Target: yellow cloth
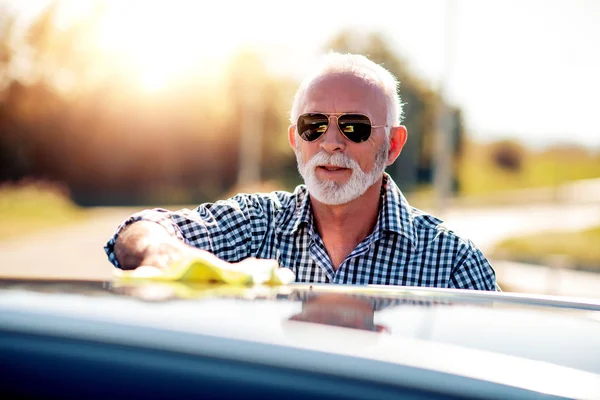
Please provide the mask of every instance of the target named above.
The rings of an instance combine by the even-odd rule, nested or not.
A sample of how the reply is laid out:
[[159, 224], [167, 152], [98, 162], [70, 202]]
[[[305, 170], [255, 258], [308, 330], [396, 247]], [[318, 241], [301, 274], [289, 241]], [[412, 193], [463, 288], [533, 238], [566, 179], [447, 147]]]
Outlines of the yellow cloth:
[[251, 285], [256, 284], [283, 285], [293, 282], [295, 277], [292, 271], [286, 268], [280, 268], [275, 260], [247, 260], [239, 264], [234, 264], [223, 262], [218, 263], [199, 258], [194, 258], [175, 262], [167, 269], [163, 270], [152, 267], [142, 267], [129, 271], [115, 270], [113, 275], [121, 281], [134, 280], [167, 281], [196, 282], [223, 283], [237, 285]]

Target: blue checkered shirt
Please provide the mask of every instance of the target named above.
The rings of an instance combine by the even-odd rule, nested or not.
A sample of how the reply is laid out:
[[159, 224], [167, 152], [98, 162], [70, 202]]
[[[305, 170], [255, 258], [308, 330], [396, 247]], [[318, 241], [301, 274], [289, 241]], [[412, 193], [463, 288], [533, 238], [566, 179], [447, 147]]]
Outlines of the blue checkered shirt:
[[297, 282], [398, 285], [489, 290], [496, 290], [495, 273], [481, 251], [469, 240], [462, 238], [442, 225], [442, 221], [409, 205], [399, 189], [389, 175], [385, 174], [381, 194], [380, 210], [374, 231], [353, 250], [335, 271], [324, 244], [315, 226], [307, 188], [300, 184], [293, 193], [278, 191], [267, 194], [239, 194], [229, 199], [201, 205], [193, 210], [184, 209], [173, 213], [163, 209], [145, 210], [132, 216], [120, 225], [105, 247], [109, 260], [119, 268], [114, 252], [115, 241], [121, 229], [135, 221], [142, 220], [153, 221], [165, 227], [170, 234], [197, 248], [204, 249], [229, 262], [237, 262], [250, 257], [278, 260], [280, 266], [289, 268], [295, 273]]

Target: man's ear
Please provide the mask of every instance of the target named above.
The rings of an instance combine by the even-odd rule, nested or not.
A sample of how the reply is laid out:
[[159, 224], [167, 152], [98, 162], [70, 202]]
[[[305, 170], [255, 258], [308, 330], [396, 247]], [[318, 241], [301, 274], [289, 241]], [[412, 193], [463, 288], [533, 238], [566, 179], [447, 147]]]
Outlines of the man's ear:
[[388, 155], [388, 161], [387, 166], [391, 165], [397, 158], [400, 154], [407, 140], [407, 130], [405, 126], [400, 125], [396, 127], [392, 127], [390, 133], [390, 147]]
[[288, 140], [290, 145], [294, 151], [295, 153], [296, 147], [295, 127], [295, 125], [290, 125], [288, 128]]

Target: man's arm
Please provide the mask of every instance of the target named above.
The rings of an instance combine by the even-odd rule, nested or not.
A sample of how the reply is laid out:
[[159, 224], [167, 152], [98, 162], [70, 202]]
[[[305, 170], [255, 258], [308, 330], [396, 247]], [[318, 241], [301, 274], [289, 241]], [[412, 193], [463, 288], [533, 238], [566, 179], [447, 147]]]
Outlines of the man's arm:
[[[184, 258], [201, 258], [218, 267], [226, 268], [229, 263], [207, 251], [195, 248], [170, 235], [165, 228], [158, 224], [148, 221], [137, 221], [126, 227], [119, 235], [115, 243], [114, 252], [119, 264], [123, 270], [131, 270], [143, 266], [150, 266], [162, 269], [168, 268], [171, 262]], [[235, 264], [241, 265], [248, 264], [249, 266], [266, 263], [271, 267], [277, 260], [261, 260], [251, 257]]]
[[115, 267], [123, 269], [134, 269], [143, 264], [165, 269], [174, 260], [184, 257], [189, 258], [206, 257], [208, 262], [239, 262], [245, 259], [255, 257], [271, 225], [274, 203], [271, 197], [256, 195], [238, 195], [231, 199], [202, 204], [193, 210], [183, 209], [175, 212], [160, 208], [143, 210], [132, 215], [119, 225], [104, 247], [109, 260]]

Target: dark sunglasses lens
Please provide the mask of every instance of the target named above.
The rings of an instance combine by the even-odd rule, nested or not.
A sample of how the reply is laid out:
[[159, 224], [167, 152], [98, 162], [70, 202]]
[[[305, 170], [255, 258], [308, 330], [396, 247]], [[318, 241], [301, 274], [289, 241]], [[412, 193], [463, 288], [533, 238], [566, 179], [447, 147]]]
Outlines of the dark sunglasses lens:
[[309, 141], [313, 141], [317, 139], [324, 134], [327, 130], [329, 119], [326, 115], [322, 114], [314, 114], [304, 114], [299, 117], [297, 125], [298, 132], [300, 137], [304, 140]]
[[359, 143], [368, 140], [371, 134], [371, 121], [367, 116], [359, 114], [346, 114], [339, 117], [338, 124], [340, 131], [349, 139], [354, 142]]

